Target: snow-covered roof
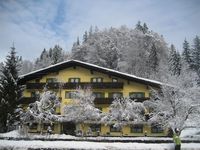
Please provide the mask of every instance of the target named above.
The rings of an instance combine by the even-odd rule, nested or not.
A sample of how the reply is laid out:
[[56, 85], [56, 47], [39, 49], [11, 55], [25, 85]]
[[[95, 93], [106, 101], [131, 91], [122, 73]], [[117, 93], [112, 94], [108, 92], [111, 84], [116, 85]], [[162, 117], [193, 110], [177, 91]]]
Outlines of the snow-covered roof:
[[68, 68], [68, 67], [79, 66], [89, 69], [93, 70], [91, 71], [96, 71], [100, 72], [114, 76], [124, 79], [126, 79], [129, 81], [133, 81], [141, 83], [144, 83], [155, 86], [159, 86], [163, 84], [162, 83], [158, 81], [154, 80], [146, 79], [148, 78], [137, 77], [137, 76], [126, 73], [125, 73], [111, 69], [103, 67], [89, 63], [77, 60], [68, 60], [63, 62], [62, 62], [52, 65], [48, 66], [48, 67], [37, 70], [31, 72], [20, 76], [20, 83], [25, 83], [26, 81], [34, 79], [40, 77], [49, 73], [55, 72], [60, 70]]

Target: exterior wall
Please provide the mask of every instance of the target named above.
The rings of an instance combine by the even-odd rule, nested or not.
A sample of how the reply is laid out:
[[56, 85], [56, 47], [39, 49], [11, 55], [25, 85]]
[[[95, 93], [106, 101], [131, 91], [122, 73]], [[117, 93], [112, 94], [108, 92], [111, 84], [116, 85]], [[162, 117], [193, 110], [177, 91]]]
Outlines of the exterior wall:
[[[47, 78], [57, 78], [57, 81], [65, 83], [68, 82], [69, 78], [80, 78], [80, 82], [91, 82], [91, 78], [98, 77], [99, 77], [103, 78], [103, 82], [112, 82], [112, 78], [116, 78], [116, 77], [94, 71], [79, 67], [72, 67], [60, 71], [58, 72], [45, 75], [40, 78], [40, 83], [46, 83]], [[123, 82], [124, 84], [123, 88], [119, 89], [93, 89], [94, 92], [104, 92], [105, 94], [105, 98], [107, 98], [110, 92], [121, 92], [123, 93], [123, 97], [128, 97], [130, 92], [143, 92], [145, 93], [145, 97], [148, 98], [149, 96], [149, 90], [147, 85], [142, 84], [118, 78], [118, 82]], [[110, 127], [105, 125], [101, 125], [101, 128], [100, 135], [105, 136], [144, 136], [146, 131], [147, 136], [163, 136], [167, 135], [167, 130], [162, 133], [152, 134], [151, 131], [151, 127], [145, 124], [143, 129], [143, 133], [131, 133], [130, 127], [126, 126], [122, 128], [122, 132], [110, 132]], [[61, 104], [61, 108], [57, 108], [56, 112], [59, 113], [63, 114], [62, 108], [66, 105], [72, 102], [70, 99], [66, 99], [65, 96], [65, 92], [68, 91], [75, 91], [74, 89], [70, 90], [71, 89], [57, 89], [53, 91], [57, 91], [57, 96], [62, 98]], [[82, 132], [86, 134], [89, 129], [89, 124], [84, 124], [86, 125], [77, 125], [78, 130], [79, 129], [84, 131]], [[54, 127], [54, 133], [60, 133], [64, 130], [61, 124], [55, 124]], [[101, 107], [103, 112], [108, 112], [109, 110], [109, 104], [100, 104], [102, 105], [97, 105], [97, 107]], [[26, 89], [23, 93], [24, 97], [31, 97], [31, 92], [34, 91], [34, 90], [30, 90]], [[31, 130], [35, 132], [40, 131], [39, 125], [37, 130]], [[30, 80], [32, 81], [28, 81], [28, 83], [35, 83], [35, 80]], [[36, 89], [35, 89], [36, 92], [38, 90]], [[39, 91], [42, 92], [42, 90]]]

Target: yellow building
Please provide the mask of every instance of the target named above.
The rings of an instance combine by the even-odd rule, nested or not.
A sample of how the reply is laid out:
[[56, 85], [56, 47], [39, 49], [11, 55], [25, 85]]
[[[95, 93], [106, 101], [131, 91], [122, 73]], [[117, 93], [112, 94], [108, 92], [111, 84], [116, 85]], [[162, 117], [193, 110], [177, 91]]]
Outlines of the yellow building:
[[[23, 98], [21, 102], [25, 106], [30, 103], [35, 101], [34, 96], [37, 91], [42, 91], [45, 85], [48, 83], [48, 88], [56, 92], [61, 101], [61, 106], [57, 110], [57, 114], [63, 115], [63, 107], [69, 103], [72, 95], [71, 93], [76, 90], [76, 88], [80, 86], [83, 87], [90, 86], [93, 92], [96, 97], [94, 102], [96, 107], [102, 110], [102, 112], [109, 112], [109, 106], [113, 100], [113, 96], [115, 95], [126, 97], [137, 98], [138, 102], [139, 101], [149, 100], [149, 86], [159, 88], [161, 84], [160, 82], [143, 78], [102, 67], [88, 63], [83, 62], [75, 60], [70, 60], [38, 70], [32, 72], [21, 76], [19, 83], [26, 86], [23, 92]], [[75, 134], [75, 130], [86, 134], [89, 129], [91, 129], [91, 135], [110, 136], [167, 136], [167, 130], [163, 130], [161, 127], [148, 125], [147, 123], [140, 124], [136, 125], [129, 125], [125, 126], [121, 129], [114, 128], [112, 125], [96, 124], [88, 123], [83, 126], [69, 122], [61, 123], [57, 123], [55, 122], [52, 127], [54, 133]], [[31, 125], [30, 132], [40, 132], [41, 126], [36, 123]], [[49, 124], [43, 124], [44, 131], [46, 130]]]

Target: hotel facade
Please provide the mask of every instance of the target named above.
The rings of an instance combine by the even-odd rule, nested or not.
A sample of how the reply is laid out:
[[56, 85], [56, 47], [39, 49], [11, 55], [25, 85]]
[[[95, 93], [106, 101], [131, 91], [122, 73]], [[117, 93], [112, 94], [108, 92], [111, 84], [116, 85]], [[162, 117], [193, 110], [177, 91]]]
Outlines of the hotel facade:
[[[129, 97], [138, 101], [142, 102], [149, 99], [150, 93], [150, 87], [157, 88], [161, 86], [160, 82], [143, 78], [102, 67], [88, 63], [83, 62], [75, 60], [70, 60], [54, 65], [20, 76], [20, 80], [19, 83], [25, 87], [23, 93], [23, 97], [20, 102], [26, 108], [28, 104], [33, 102], [36, 100], [35, 96], [37, 91], [42, 92], [45, 85], [47, 85], [49, 90], [55, 91], [59, 98], [61, 103], [60, 107], [56, 109], [56, 113], [61, 116], [64, 114], [63, 110], [64, 106], [72, 102], [72, 96], [77, 87], [82, 87], [82, 88], [90, 86], [95, 97], [94, 104], [95, 102], [95, 107], [99, 108], [103, 112], [109, 112], [109, 106], [112, 102], [114, 96], [125, 97]], [[162, 128], [158, 126], [153, 126], [145, 122], [140, 124], [130, 125], [125, 126], [120, 129], [116, 128], [112, 125], [98, 124], [92, 123], [87, 123], [83, 126], [72, 122], [54, 122], [52, 125], [53, 133], [64, 134], [69, 134], [76, 135], [78, 130], [86, 136], [89, 130], [90, 132], [90, 136], [168, 136], [168, 130]], [[49, 124], [44, 122], [42, 125], [37, 123], [33, 123], [29, 128], [29, 132], [40, 132], [42, 127], [46, 131]]]

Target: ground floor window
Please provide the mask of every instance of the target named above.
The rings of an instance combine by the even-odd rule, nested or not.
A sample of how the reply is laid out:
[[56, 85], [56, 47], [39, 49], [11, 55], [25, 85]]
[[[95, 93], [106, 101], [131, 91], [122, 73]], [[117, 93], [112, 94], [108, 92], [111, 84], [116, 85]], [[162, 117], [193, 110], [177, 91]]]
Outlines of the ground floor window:
[[38, 124], [36, 123], [33, 123], [29, 124], [29, 129], [36, 130], [37, 130], [37, 128]]
[[100, 132], [101, 130], [101, 124], [92, 124], [91, 126], [90, 124], [91, 131], [94, 132]]
[[121, 128], [120, 127], [116, 127], [113, 125], [111, 125], [110, 128], [110, 132], [121, 132]]
[[163, 133], [164, 132], [163, 127], [162, 127], [159, 125], [152, 125], [151, 128], [151, 132], [154, 133]]
[[54, 131], [54, 123], [53, 125], [49, 123], [44, 123], [43, 125], [43, 129], [46, 130], [47, 130], [50, 125], [52, 131], [53, 129]]
[[137, 125], [132, 125], [131, 128], [131, 133], [143, 133], [143, 125], [141, 124], [135, 124]]

